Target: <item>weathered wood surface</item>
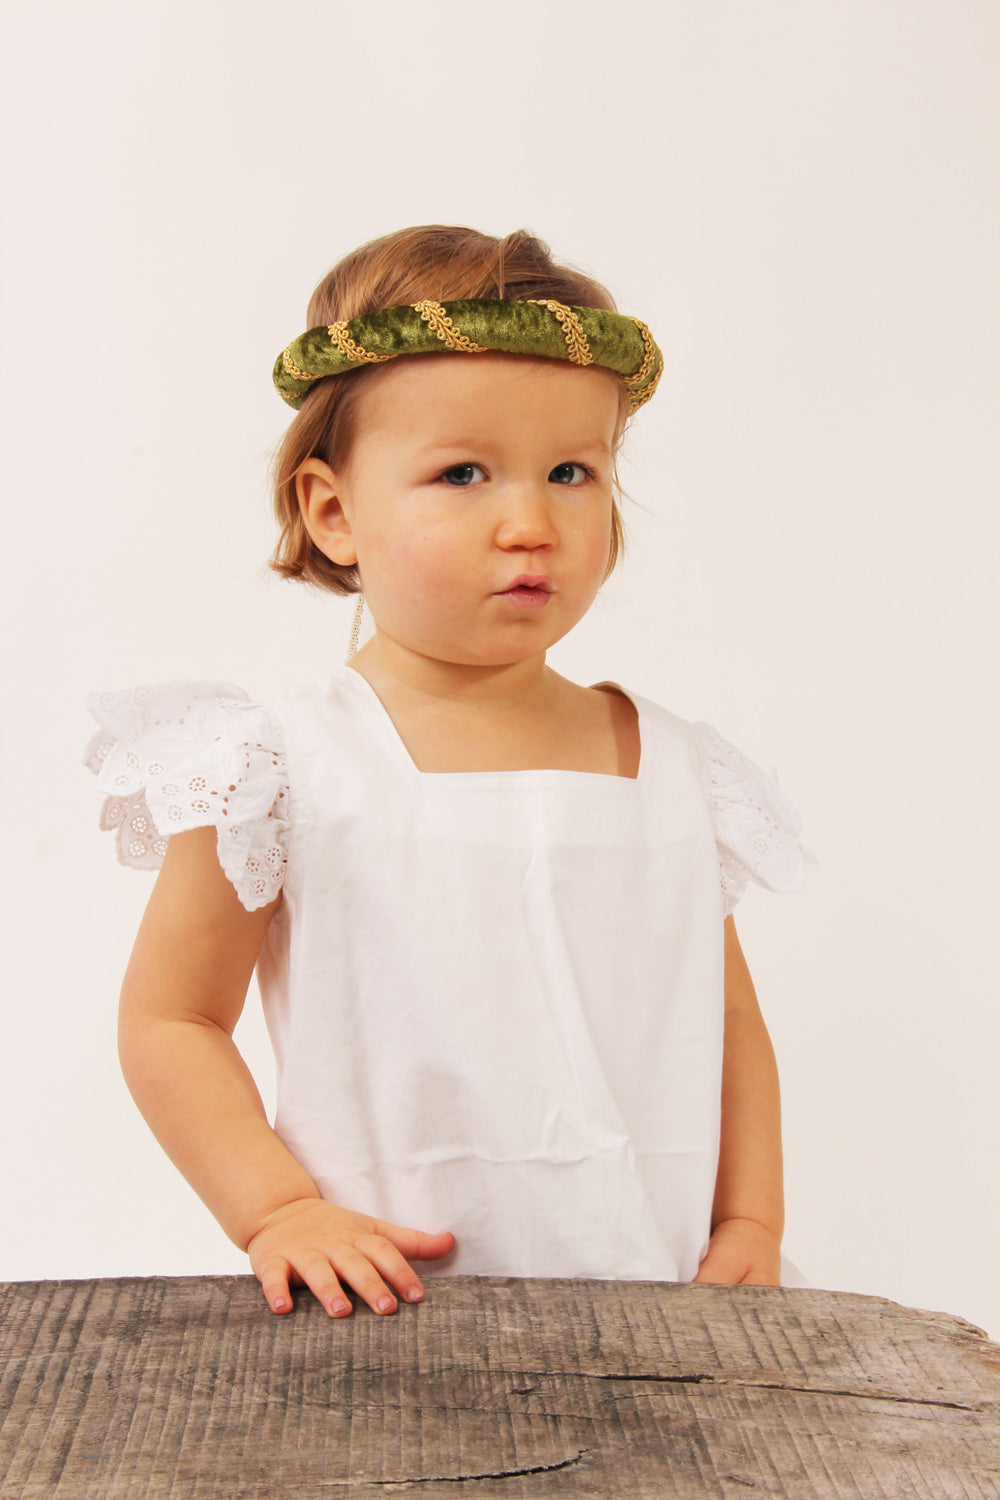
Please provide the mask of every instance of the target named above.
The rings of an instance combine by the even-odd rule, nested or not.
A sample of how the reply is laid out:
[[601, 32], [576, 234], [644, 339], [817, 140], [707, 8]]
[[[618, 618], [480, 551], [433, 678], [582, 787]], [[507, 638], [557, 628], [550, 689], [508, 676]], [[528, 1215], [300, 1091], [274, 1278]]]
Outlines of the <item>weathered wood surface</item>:
[[0, 1287], [0, 1495], [5, 1500], [162, 1500], [250, 1500], [271, 1496], [292, 1500], [357, 1500], [409, 1490], [422, 1497], [571, 1497], [575, 1500], [768, 1496], [878, 1500], [952, 1500], [1000, 1496], [1000, 1347], [962, 1318], [905, 1308], [882, 1298], [809, 1290], [657, 1283], [429, 1277], [426, 1302], [381, 1319], [360, 1305], [348, 1320], [330, 1321], [309, 1294], [297, 1293], [295, 1313], [281, 1319], [267, 1312], [252, 1276], [13, 1283]]

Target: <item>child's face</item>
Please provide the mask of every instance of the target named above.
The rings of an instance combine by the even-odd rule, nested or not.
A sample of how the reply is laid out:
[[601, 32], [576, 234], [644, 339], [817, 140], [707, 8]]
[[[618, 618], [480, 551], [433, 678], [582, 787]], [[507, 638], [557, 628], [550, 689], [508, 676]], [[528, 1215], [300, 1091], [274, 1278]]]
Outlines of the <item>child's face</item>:
[[[517, 356], [493, 353], [425, 355], [401, 360], [370, 383], [359, 403], [357, 435], [346, 471], [333, 477], [335, 496], [326, 515], [340, 530], [314, 539], [335, 562], [357, 562], [363, 589], [381, 641], [422, 657], [464, 665], [495, 666], [535, 657], [567, 633], [589, 608], [603, 580], [611, 541], [613, 440], [619, 411], [617, 378], [609, 371]], [[522, 576], [546, 587], [510, 592]]]

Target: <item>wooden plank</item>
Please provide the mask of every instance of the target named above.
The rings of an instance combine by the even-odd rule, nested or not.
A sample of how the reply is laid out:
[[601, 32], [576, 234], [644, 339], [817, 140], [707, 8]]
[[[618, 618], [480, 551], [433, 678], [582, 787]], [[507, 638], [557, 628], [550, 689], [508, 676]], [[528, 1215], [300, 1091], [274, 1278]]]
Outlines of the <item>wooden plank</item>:
[[956, 1500], [1000, 1496], [1000, 1347], [963, 1319], [901, 1307], [885, 1299], [813, 1290], [683, 1284], [456, 1277], [429, 1279], [426, 1302], [380, 1319], [360, 1305], [348, 1320], [331, 1321], [304, 1291], [287, 1319], [268, 1314], [253, 1277], [18, 1283], [0, 1287], [0, 1495], [5, 1500], [133, 1499], [246, 1500], [275, 1496], [304, 1500], [359, 1500], [409, 1490], [420, 1496], [572, 1497], [576, 1500], [764, 1496]]

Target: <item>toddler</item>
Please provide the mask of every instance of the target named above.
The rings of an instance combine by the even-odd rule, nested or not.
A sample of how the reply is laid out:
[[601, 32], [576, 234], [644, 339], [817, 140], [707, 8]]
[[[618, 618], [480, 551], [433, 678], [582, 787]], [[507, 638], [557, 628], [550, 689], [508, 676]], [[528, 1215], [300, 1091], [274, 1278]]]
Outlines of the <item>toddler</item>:
[[[176, 682], [91, 697], [99, 728], [88, 749], [123, 863], [159, 871], [121, 988], [119, 1039], [125, 1080], [153, 1132], [252, 1266], [273, 1312], [289, 1312], [292, 1285], [305, 1284], [333, 1317], [351, 1313], [350, 1289], [378, 1313], [421, 1298], [428, 1274], [466, 1274], [779, 1284], [804, 1284], [781, 1252], [784, 1208], [776, 1063], [731, 915], [748, 879], [779, 892], [800, 887], [809, 855], [798, 842], [800, 819], [777, 785], [707, 723], [689, 723], [614, 682], [578, 686], [548, 667], [545, 653], [584, 616], [623, 550], [616, 461], [628, 419], [654, 394], [663, 358], [646, 324], [618, 313], [604, 286], [553, 260], [547, 245], [525, 231], [498, 239], [463, 228], [425, 225], [369, 242], [339, 262], [312, 295], [305, 332], [276, 361], [274, 383], [296, 413], [275, 461], [279, 573], [357, 600], [370, 609], [375, 634], [318, 682], [262, 703], [226, 682]], [[278, 1103], [273, 1127], [232, 1038], [255, 966], [277, 1065]]]

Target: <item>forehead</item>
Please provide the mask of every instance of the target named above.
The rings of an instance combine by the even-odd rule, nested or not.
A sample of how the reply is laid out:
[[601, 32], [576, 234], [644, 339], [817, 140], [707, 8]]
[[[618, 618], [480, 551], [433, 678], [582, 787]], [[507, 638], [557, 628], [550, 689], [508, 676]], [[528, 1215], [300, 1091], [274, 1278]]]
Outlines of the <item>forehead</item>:
[[473, 432], [477, 427], [492, 430], [503, 423], [557, 424], [563, 436], [601, 434], [610, 442], [618, 421], [620, 382], [615, 373], [599, 366], [581, 367], [562, 361], [491, 351], [483, 354], [444, 353], [403, 356], [371, 372], [360, 400], [359, 429], [370, 432], [392, 430], [401, 435], [425, 436], [428, 428], [445, 429], [458, 422]]

